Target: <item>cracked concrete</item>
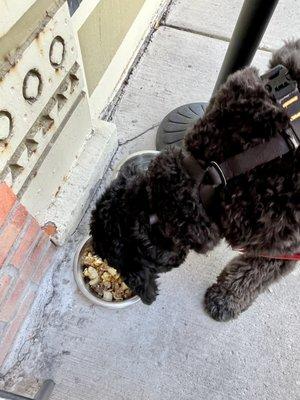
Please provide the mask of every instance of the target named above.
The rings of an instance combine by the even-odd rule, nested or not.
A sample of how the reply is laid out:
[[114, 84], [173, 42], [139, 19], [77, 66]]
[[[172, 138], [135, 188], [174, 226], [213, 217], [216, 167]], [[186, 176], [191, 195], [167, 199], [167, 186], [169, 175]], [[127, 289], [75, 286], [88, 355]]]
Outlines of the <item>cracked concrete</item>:
[[[262, 295], [238, 320], [223, 324], [215, 322], [204, 313], [202, 302], [205, 291], [235, 253], [224, 243], [207, 256], [190, 255], [182, 267], [160, 277], [160, 297], [150, 308], [139, 303], [133, 307], [115, 312], [97, 307], [85, 300], [77, 291], [72, 274], [73, 255], [79, 243], [88, 233], [89, 209], [64, 250], [64, 256], [48, 278], [47, 286], [53, 288], [38, 324], [33, 327], [30, 338], [23, 347], [16, 365], [9, 371], [4, 380], [6, 387], [27, 395], [33, 393], [40, 379], [54, 378], [56, 385], [52, 400], [132, 399], [141, 400], [179, 399], [184, 400], [233, 400], [254, 399], [299, 400], [300, 396], [300, 317], [297, 305], [299, 301], [299, 268]], [[109, 183], [113, 169], [122, 158], [135, 151], [154, 148], [156, 128], [167, 112], [179, 105], [209, 98], [228, 43], [222, 40], [164, 26], [157, 30], [123, 90], [113, 116], [119, 135], [119, 147], [98, 187], [97, 197]], [[253, 63], [262, 70], [266, 67], [270, 52], [259, 51]], [[183, 0], [174, 2], [170, 16], [176, 12], [180, 22], [183, 26], [184, 12], [181, 19], [177, 7], [188, 6], [192, 3]], [[206, 2], [212, 13], [216, 2]], [[217, 14], [214, 21], [218, 27], [223, 24], [216, 18], [222, 18]]]
[[[166, 19], [166, 25], [175, 27], [190, 31], [201, 35], [213, 37], [223, 40], [229, 41], [244, 0], [213, 0], [191, 0], [188, 2], [185, 0], [173, 0], [169, 13]], [[297, 0], [286, 0], [279, 1], [265, 34], [260, 44], [260, 49], [265, 50], [272, 50], [282, 46], [284, 40], [290, 39], [299, 36], [299, 24], [300, 10]]]

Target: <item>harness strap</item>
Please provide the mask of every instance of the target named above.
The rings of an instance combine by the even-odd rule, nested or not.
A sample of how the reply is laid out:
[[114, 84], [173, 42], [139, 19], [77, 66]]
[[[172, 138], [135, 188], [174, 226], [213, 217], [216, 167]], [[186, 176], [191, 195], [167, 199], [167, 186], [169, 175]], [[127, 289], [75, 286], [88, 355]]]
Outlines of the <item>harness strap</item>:
[[196, 184], [200, 185], [202, 182], [205, 175], [206, 171], [200, 164], [195, 157], [186, 152], [184, 152], [183, 165], [186, 170], [191, 177], [192, 177]]
[[245, 151], [227, 159], [218, 166], [222, 172], [221, 176], [217, 167], [216, 169], [216, 163], [214, 163], [208, 167], [207, 172], [217, 184], [223, 183], [224, 179], [227, 181], [235, 177], [248, 172], [253, 169], [259, 166], [269, 162], [288, 153], [291, 149], [284, 138], [278, 134], [267, 142], [255, 146]]
[[[248, 172], [259, 166], [260, 166], [282, 156], [290, 151], [290, 147], [282, 136], [278, 134], [269, 141], [256, 146], [227, 159], [218, 165], [215, 161], [209, 163], [207, 169], [204, 169], [194, 157], [189, 154], [186, 154], [183, 160], [183, 164], [189, 175], [193, 177], [196, 185], [199, 188], [201, 199], [205, 207], [208, 207], [213, 197], [215, 189], [221, 185], [226, 186], [228, 180]], [[209, 178], [203, 182], [205, 177]]]
[[188, 173], [192, 176], [199, 188], [201, 200], [206, 208], [210, 205], [216, 188], [221, 185], [226, 186], [228, 180], [248, 172], [259, 166], [267, 163], [279, 157], [281, 157], [290, 151], [296, 150], [300, 145], [300, 94], [296, 82], [291, 79], [287, 70], [283, 65], [278, 65], [261, 77], [263, 83], [266, 89], [279, 106], [285, 110], [290, 120], [289, 128], [281, 134], [278, 134], [266, 142], [255, 146], [245, 151], [227, 159], [219, 164], [212, 160], [205, 170], [192, 155], [185, 155], [183, 163]]

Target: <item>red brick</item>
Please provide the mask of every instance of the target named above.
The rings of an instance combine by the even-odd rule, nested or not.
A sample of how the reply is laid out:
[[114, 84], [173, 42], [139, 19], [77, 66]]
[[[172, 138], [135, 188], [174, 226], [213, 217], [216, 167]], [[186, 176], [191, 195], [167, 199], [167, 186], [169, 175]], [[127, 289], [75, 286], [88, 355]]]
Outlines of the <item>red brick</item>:
[[11, 283], [12, 277], [7, 274], [6, 274], [2, 276], [0, 280], [0, 304], [4, 299], [8, 291], [10, 283]]
[[35, 271], [43, 258], [46, 255], [50, 245], [52, 246], [49, 237], [42, 233], [39, 239], [32, 250], [27, 259], [20, 269], [20, 273], [16, 281], [15, 287], [13, 287], [11, 292], [2, 306], [0, 310], [0, 321], [7, 322], [11, 321], [14, 317], [17, 311], [19, 302], [20, 302], [23, 295], [25, 293], [34, 271]]
[[10, 211], [16, 200], [16, 196], [15, 195], [9, 187], [4, 183], [0, 183], [0, 227], [2, 226], [6, 219]]
[[20, 204], [19, 204], [13, 214], [9, 217], [9, 221], [6, 226], [4, 226], [3, 230], [0, 236], [0, 267], [2, 266], [9, 252], [20, 232], [26, 221], [28, 214], [25, 208]]
[[25, 294], [25, 290], [28, 284], [28, 282], [23, 280], [24, 279], [19, 279], [15, 287], [13, 288], [12, 292], [4, 304], [1, 305], [0, 316], [0, 321], [5, 322], [10, 322], [15, 316], [17, 309], [18, 311], [19, 304], [18, 304], [23, 294], [24, 295]]
[[17, 229], [21, 229], [23, 226], [27, 216], [28, 215], [28, 211], [26, 209], [23, 205], [19, 203], [16, 209], [13, 213], [10, 218], [10, 221], [15, 225]]
[[13, 320], [18, 309], [22, 298], [26, 294], [26, 290], [30, 282], [31, 277], [34, 270], [35, 266], [30, 260], [27, 260], [20, 272], [19, 276], [16, 278], [16, 282], [15, 286], [11, 288], [11, 292], [2, 305], [0, 309], [0, 321], [7, 322]]
[[16, 338], [20, 330], [22, 325], [28, 314], [32, 304], [35, 298], [36, 294], [35, 292], [30, 292], [26, 297], [19, 308], [17, 313], [13, 321], [9, 325], [6, 331], [6, 333], [2, 340], [0, 344], [0, 366], [1, 366], [10, 352]]
[[6, 228], [4, 232], [0, 235], [0, 267], [2, 266], [7, 256], [17, 237], [19, 233], [19, 232], [13, 224], [9, 224]]
[[14, 317], [19, 305], [18, 303], [22, 297], [22, 295], [25, 295], [25, 290], [28, 286], [28, 282], [22, 279], [19, 279], [16, 284], [7, 300], [2, 306], [2, 308], [0, 312], [0, 321], [5, 322], [10, 322]]
[[32, 280], [34, 283], [39, 284], [45, 275], [47, 271], [54, 259], [54, 257], [57, 252], [57, 249], [52, 243], [47, 252], [44, 256], [33, 275]]
[[42, 233], [37, 243], [36, 243], [29, 256], [29, 261], [34, 264], [37, 265], [39, 265], [38, 264], [48, 248], [50, 243], [50, 239], [49, 238], [46, 234]]
[[29, 226], [24, 234], [22, 239], [15, 253], [10, 261], [11, 264], [18, 268], [23, 264], [27, 257], [30, 249], [34, 242], [37, 238], [40, 231], [40, 227], [36, 221], [36, 220], [32, 219]]
[[[1, 344], [1, 340], [2, 338], [5, 334], [7, 327], [9, 324], [1, 322], [0, 323], [0, 342]], [[1, 373], [0, 375], [1, 377]]]

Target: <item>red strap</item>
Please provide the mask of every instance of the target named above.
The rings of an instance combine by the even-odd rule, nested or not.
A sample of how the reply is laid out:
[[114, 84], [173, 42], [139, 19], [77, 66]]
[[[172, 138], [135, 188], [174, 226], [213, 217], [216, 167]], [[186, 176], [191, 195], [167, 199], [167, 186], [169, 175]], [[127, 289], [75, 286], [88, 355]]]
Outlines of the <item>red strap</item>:
[[[256, 255], [256, 256], [265, 258], [283, 260], [300, 261], [300, 253], [293, 253], [295, 254], [271, 255], [264, 254]], [[239, 252], [244, 254], [247, 255], [243, 249], [238, 249]], [[234, 250], [236, 250], [235, 248]]]
[[280, 255], [273, 256], [267, 255], [261, 255], [261, 257], [273, 259], [285, 260], [289, 260], [300, 261], [300, 253], [294, 253], [296, 254]]

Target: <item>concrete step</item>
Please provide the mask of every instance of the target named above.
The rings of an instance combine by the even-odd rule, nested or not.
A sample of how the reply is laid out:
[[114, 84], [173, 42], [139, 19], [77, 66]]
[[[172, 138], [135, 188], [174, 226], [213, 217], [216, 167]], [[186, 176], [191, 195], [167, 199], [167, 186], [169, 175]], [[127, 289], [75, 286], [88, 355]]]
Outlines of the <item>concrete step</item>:
[[52, 238], [56, 244], [62, 245], [65, 241], [74, 232], [88, 205], [88, 203], [97, 187], [97, 182], [101, 180], [112, 157], [117, 147], [117, 134], [115, 125], [107, 122], [98, 120], [95, 124], [95, 128], [87, 138], [82, 148], [81, 152], [74, 162], [68, 174], [64, 180], [57, 194], [53, 199], [52, 203], [38, 214], [38, 220], [42, 224], [48, 221], [54, 222], [57, 228], [57, 232]]

